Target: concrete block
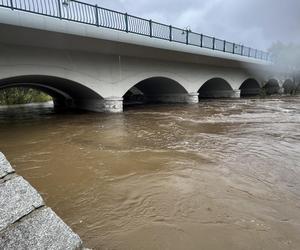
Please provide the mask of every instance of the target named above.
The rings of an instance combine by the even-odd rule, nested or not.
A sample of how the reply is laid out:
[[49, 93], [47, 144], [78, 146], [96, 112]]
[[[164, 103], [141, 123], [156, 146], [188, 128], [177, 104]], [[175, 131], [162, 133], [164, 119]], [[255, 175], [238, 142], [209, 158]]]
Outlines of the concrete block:
[[9, 225], [12, 224], [21, 218], [44, 204], [42, 198], [34, 188], [25, 180], [19, 176], [0, 184], [0, 231]]
[[0, 178], [2, 178], [8, 174], [13, 173], [14, 171], [14, 170], [11, 166], [9, 162], [8, 162], [6, 158], [3, 154], [3, 153], [0, 152]]
[[49, 208], [41, 208], [36, 210], [31, 214], [23, 219], [19, 221], [10, 228], [8, 228], [0, 233], [0, 249], [6, 250], [19, 249], [42, 250], [40, 249], [57, 250], [66, 250], [81, 249], [82, 243], [78, 235], [72, 232], [72, 230]]

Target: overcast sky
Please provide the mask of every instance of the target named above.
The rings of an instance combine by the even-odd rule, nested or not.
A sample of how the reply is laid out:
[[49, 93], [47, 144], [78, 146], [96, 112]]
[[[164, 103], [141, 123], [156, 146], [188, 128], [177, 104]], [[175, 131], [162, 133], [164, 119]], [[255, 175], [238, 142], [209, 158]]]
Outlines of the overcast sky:
[[150, 19], [169, 24], [183, 28], [190, 26], [193, 31], [209, 35], [261, 49], [268, 49], [273, 42], [280, 41], [287, 43], [291, 42], [300, 43], [300, 0], [87, 0], [85, 2], [96, 3], [100, 6], [117, 10]]

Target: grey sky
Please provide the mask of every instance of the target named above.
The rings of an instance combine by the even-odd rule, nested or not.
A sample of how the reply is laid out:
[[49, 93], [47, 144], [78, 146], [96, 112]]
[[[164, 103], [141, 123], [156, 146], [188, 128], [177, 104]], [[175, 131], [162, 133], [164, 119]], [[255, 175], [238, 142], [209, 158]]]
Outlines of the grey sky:
[[193, 31], [206, 34], [250, 46], [262, 49], [267, 49], [273, 42], [280, 41], [287, 43], [291, 42], [300, 43], [300, 0], [186, 0], [184, 1], [176, 0], [88, 0], [85, 2], [96, 3], [100, 6], [109, 8], [151, 19], [183, 28], [190, 26]]

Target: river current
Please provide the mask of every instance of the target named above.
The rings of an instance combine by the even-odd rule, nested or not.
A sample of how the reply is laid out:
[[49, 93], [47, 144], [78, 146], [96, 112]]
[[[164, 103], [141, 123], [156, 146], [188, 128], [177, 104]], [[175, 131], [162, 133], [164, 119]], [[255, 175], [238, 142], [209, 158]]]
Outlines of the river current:
[[194, 105], [155, 105], [128, 108], [121, 114], [73, 113], [55, 113], [51, 105], [33, 105], [22, 107], [0, 107], [0, 149], [6, 156], [18, 173], [28, 180], [42, 195], [46, 202], [82, 239], [87, 247], [95, 249], [135, 250], [152, 249], [174, 250], [263, 249], [300, 249], [300, 97], [275, 97], [263, 99], [248, 99], [203, 101]]

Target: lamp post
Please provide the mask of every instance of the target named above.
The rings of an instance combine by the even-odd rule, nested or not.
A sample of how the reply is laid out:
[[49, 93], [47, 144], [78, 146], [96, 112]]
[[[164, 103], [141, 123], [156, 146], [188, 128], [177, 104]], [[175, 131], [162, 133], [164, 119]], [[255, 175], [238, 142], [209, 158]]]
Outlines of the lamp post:
[[62, 5], [66, 7], [68, 7], [71, 0], [63, 0]]

